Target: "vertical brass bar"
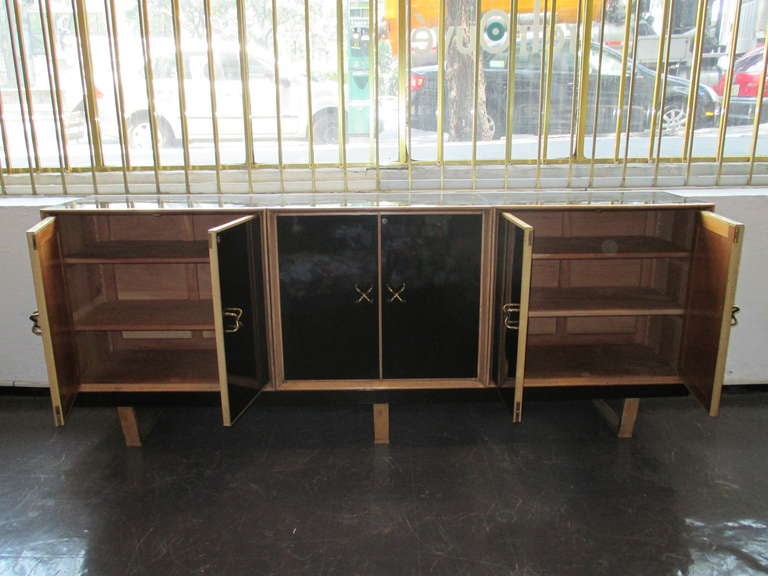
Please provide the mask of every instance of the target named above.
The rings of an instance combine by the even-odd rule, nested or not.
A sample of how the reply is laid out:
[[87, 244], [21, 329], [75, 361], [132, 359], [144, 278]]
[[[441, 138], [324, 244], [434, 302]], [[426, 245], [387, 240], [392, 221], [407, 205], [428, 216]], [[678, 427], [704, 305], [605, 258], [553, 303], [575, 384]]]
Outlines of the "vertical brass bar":
[[517, 11], [517, 0], [510, 0], [509, 11], [508, 38], [509, 38], [507, 72], [507, 108], [505, 138], [505, 188], [509, 187], [509, 169], [511, 162], [513, 140], [514, 122], [515, 100], [515, 78], [517, 51], [517, 24], [518, 20]]
[[546, 163], [548, 155], [548, 142], [550, 122], [552, 83], [554, 54], [555, 34], [555, 27], [557, 16], [557, 0], [551, 0], [551, 12], [549, 18], [549, 32], [545, 34], [545, 40], [548, 35], [548, 42], [546, 62], [547, 69], [546, 74], [546, 88], [544, 92], [544, 105], [543, 122], [541, 158], [540, 163]]
[[112, 72], [112, 80], [117, 121], [123, 180], [125, 193], [129, 193], [129, 186], [127, 170], [130, 165], [130, 158], [128, 150], [127, 128], [125, 118], [124, 93], [122, 83], [120, 64], [121, 62], [116, 18], [115, 17], [116, 9], [114, 0], [104, 0], [105, 16], [110, 53], [110, 65]]
[[47, 16], [46, 20], [50, 45], [51, 63], [56, 89], [56, 98], [59, 115], [58, 119], [62, 136], [63, 154], [62, 153], [65, 170], [70, 170], [70, 162], [68, 152], [68, 138], [66, 128], [64, 115], [66, 112], [63, 103], [61, 85], [61, 76], [58, 65], [58, 59], [56, 46], [57, 42], [56, 28], [52, 17], [53, 13], [51, 5], [51, 0], [45, 0], [45, 9]]
[[543, 26], [541, 30], [541, 56], [539, 86], [538, 124], [537, 137], [537, 151], [536, 168], [535, 187], [540, 188], [541, 171], [543, 160], [543, 134], [545, 130], [544, 121], [545, 116], [548, 111], [545, 107], [544, 103], [546, 96], [546, 90], [548, 78], [547, 73], [547, 65], [548, 67], [546, 44], [547, 36], [549, 7], [548, 0], [544, 0]]
[[139, 0], [139, 17], [140, 31], [142, 39], [142, 54], [145, 67], [145, 75], [151, 142], [153, 157], [153, 168], [156, 192], [158, 195], [161, 191], [160, 186], [159, 169], [161, 160], [159, 154], [158, 140], [157, 136], [158, 132], [157, 118], [154, 100], [154, 87], [150, 38], [151, 31], [150, 30], [147, 0]]
[[306, 114], [308, 127], [307, 131], [308, 135], [308, 152], [309, 166], [311, 171], [312, 185], [314, 191], [316, 188], [316, 171], [314, 155], [314, 138], [313, 115], [311, 80], [312, 76], [311, 55], [311, 46], [309, 29], [310, 23], [309, 17], [310, 11], [309, 0], [304, 0], [304, 30], [305, 52], [305, 73], [307, 80], [306, 88], [307, 92], [306, 98], [307, 106]]
[[[666, 44], [665, 51], [665, 64], [661, 90], [659, 97], [658, 109], [661, 116], [661, 120], [658, 124], [658, 136], [655, 143], [656, 150], [655, 152], [654, 169], [653, 186], [657, 185], [660, 165], [661, 153], [661, 148], [664, 135], [664, 109], [666, 105], [667, 88], [669, 73], [669, 63], [671, 47], [671, 34], [673, 17], [671, 15], [666, 23], [666, 27], [663, 31], [663, 35]], [[667, 0], [670, 4], [669, 8], [671, 13], [675, 0]]]
[[[626, 2], [625, 23], [620, 74], [619, 83], [619, 92], [617, 102], [617, 116], [615, 132], [614, 152], [613, 159], [617, 163], [619, 159], [623, 118], [624, 100], [626, 84], [626, 75], [629, 50], [629, 35], [631, 19], [631, 13], [632, 1]], [[633, 0], [638, 3], [640, 0]]]
[[[715, 184], [719, 186], [721, 177], [723, 161], [723, 157], [726, 137], [733, 83], [734, 69], [734, 65], [736, 58], [736, 52], [738, 41], [742, 0], [737, 0], [734, 9], [734, 19], [732, 27], [731, 38], [729, 49], [729, 64], [723, 92], [722, 107], [718, 137], [716, 156], [717, 167]], [[762, 102], [756, 101], [756, 107], [762, 107]]]
[[635, 17], [632, 44], [632, 59], [631, 72], [629, 82], [627, 120], [626, 130], [624, 135], [625, 139], [623, 164], [622, 165], [622, 176], [621, 185], [625, 186], [628, 163], [630, 143], [630, 138], [632, 131], [632, 119], [633, 103], [635, 88], [635, 81], [637, 69], [640, 14], [640, 0], [636, 0]]
[[3, 151], [3, 157], [5, 162], [4, 166], [0, 167], [0, 173], [3, 173], [12, 169], [12, 162], [9, 147], [9, 140], [5, 123], [4, 103], [3, 102], [2, 94], [0, 91], [0, 140], [2, 141]]
[[474, 60], [473, 73], [473, 99], [471, 157], [470, 163], [471, 167], [472, 190], [476, 189], [477, 136], [477, 132], [479, 111], [479, 100], [480, 96], [479, 83], [480, 70], [482, 65], [482, 55], [480, 51], [480, 42], [481, 34], [480, 30], [482, 13], [481, 14], [482, 0], [475, 0], [475, 27], [473, 51]]
[[407, 162], [408, 190], [412, 192], [413, 186], [413, 152], [411, 122], [411, 101], [409, 85], [410, 72], [412, 67], [411, 52], [412, 16], [410, 0], [399, 0], [405, 4], [404, 15], [404, 33], [405, 37], [404, 52], [404, 59], [406, 73], [401, 81], [406, 86], [405, 93], [405, 102], [404, 113], [407, 142], [407, 149], [406, 158]]
[[247, 36], [245, 20], [245, 7], [244, 0], [237, 0], [237, 24], [240, 58], [241, 88], [245, 146], [245, 158], [248, 180], [248, 186], [249, 192], [253, 193], [253, 182], [252, 169], [254, 162], [253, 129], [252, 125], [251, 112], [250, 76], [249, 69]]
[[98, 119], [98, 109], [97, 92], [94, 77], [94, 71], [88, 24], [87, 7], [87, 0], [74, 0], [73, 10], [75, 14], [75, 27], [78, 44], [80, 48], [81, 71], [84, 82], [84, 97], [88, 104], [86, 111], [88, 115], [90, 140], [93, 151], [93, 156], [95, 163], [94, 170], [104, 168], [103, 154], [100, 129]]
[[398, 77], [399, 83], [398, 106], [399, 125], [398, 134], [399, 160], [400, 164], [407, 164], [410, 172], [409, 149], [409, 121], [410, 112], [408, 108], [409, 104], [409, 77], [408, 56], [409, 44], [408, 40], [410, 27], [406, 12], [407, 6], [407, 0], [398, 0]]
[[190, 174], [190, 155], [189, 132], [187, 117], [185, 79], [186, 75], [182, 49], [181, 34], [181, 21], [179, 0], [171, 0], [172, 22], [175, 51], [175, 58], [176, 72], [178, 87], [179, 109], [181, 129], [184, 168], [185, 187], [187, 194], [191, 193]]
[[78, 0], [71, 0], [71, 7], [75, 24], [74, 29], [77, 47], [76, 51], [80, 75], [80, 82], [83, 95], [83, 109], [84, 131], [87, 136], [89, 153], [91, 178], [93, 189], [95, 194], [99, 193], [96, 175], [97, 161], [95, 139], [98, 135], [98, 129], [93, 127], [96, 121], [96, 113], [94, 109], [95, 101], [95, 91], [89, 90], [89, 86], [94, 86], [88, 80], [87, 66], [91, 66], [90, 51], [82, 43], [82, 28], [87, 32], [87, 24], [82, 26], [79, 21], [88, 18], [84, 8]]
[[443, 190], [444, 186], [444, 126], [445, 104], [445, 57], [446, 53], [445, 38], [445, 1], [439, 2], [437, 48], [437, 128], [437, 161], [440, 167], [440, 189]]
[[760, 126], [762, 119], [762, 113], [764, 102], [766, 77], [768, 70], [768, 40], [763, 45], [763, 53], [762, 60], [763, 64], [758, 91], [753, 129], [753, 137], [750, 149], [750, 166], [748, 179], [748, 183], [752, 184], [753, 179], [756, 155], [758, 139], [760, 131]]
[[[698, 7], [693, 55], [690, 84], [693, 87], [699, 87], [700, 70], [704, 40], [704, 31], [706, 22], [707, 6], [707, 2], [700, 2]], [[693, 132], [695, 124], [695, 110], [697, 109], [698, 97], [698, 89], [689, 89], [687, 108], [687, 120], [683, 144], [682, 159], [687, 162], [685, 184], [687, 184], [690, 177], [691, 165], [691, 159], [693, 144]]]
[[649, 132], [648, 160], [652, 160], [655, 141], [657, 123], [659, 116], [662, 111], [659, 104], [661, 98], [662, 78], [662, 69], [665, 77], [669, 64], [669, 53], [671, 38], [670, 30], [671, 10], [674, 0], [666, 0], [664, 4], [664, 10], [662, 24], [662, 34], [659, 38], [654, 84], [652, 99], [652, 105]]
[[5, 5], [8, 24], [11, 50], [15, 80], [17, 88], [18, 104], [21, 117], [21, 123], [24, 136], [30, 181], [30, 184], [33, 194], [37, 194], [37, 189], [35, 175], [35, 171], [36, 165], [32, 162], [34, 157], [32, 143], [29, 136], [35, 131], [32, 125], [32, 119], [28, 116], [28, 111], [25, 107], [30, 101], [27, 97], [26, 104], [23, 96], [24, 92], [24, 83], [26, 79], [22, 77], [21, 65], [19, 61], [19, 56], [17, 42], [17, 35], [21, 33], [20, 26], [17, 21], [15, 34], [12, 27], [14, 19], [9, 4], [12, 0], [6, 0]]
[[5, 179], [5, 174], [10, 168], [10, 158], [7, 146], [8, 139], [6, 131], [4, 117], [5, 119], [2, 95], [0, 93], [0, 142], [2, 145], [2, 156], [0, 156], [2, 160], [2, 164], [0, 164], [0, 189], [3, 195], [7, 195], [7, 191]]
[[338, 91], [338, 124], [339, 156], [344, 182], [344, 193], [349, 191], [347, 166], [346, 143], [347, 130], [346, 126], [345, 83], [346, 83], [344, 65], [345, 67], [344, 48], [344, 0], [336, 0], [336, 11], [337, 21], [336, 25], [337, 41]]
[[[596, 79], [595, 109], [592, 126], [592, 140], [588, 186], [593, 186], [596, 159], [596, 150], [599, 126], [600, 110], [600, 102], [602, 78], [606, 16], [607, 0], [602, 0], [600, 29], [599, 36], [598, 65]], [[586, 132], [582, 132], [582, 134], [577, 142], [577, 157], [584, 160], [584, 140], [586, 137]], [[587, 88], [582, 90], [581, 104], [582, 106], [582, 117], [586, 120], [586, 110], [588, 102], [588, 85]], [[589, 83], [589, 71], [590, 63], [588, 60], [582, 63], [582, 82]], [[591, 44], [585, 44], [584, 50], [587, 55], [587, 46], [590, 46], [589, 53], [591, 56]], [[588, 21], [587, 27], [591, 28], [591, 21]]]
[[60, 92], [59, 85], [52, 68], [52, 56], [50, 44], [49, 25], [49, 18], [50, 14], [45, 10], [42, 0], [38, 0], [38, 9], [40, 17], [41, 32], [46, 61], [46, 68], [52, 114], [54, 118], [54, 128], [57, 146], [60, 179], [63, 193], [67, 195], [67, 182], [65, 174], [65, 167], [63, 155], [63, 125], [61, 121], [62, 117], [61, 111], [58, 106], [58, 102], [56, 94]]
[[379, 21], [378, 0], [369, 0], [369, 84], [370, 88], [369, 115], [373, 112], [369, 128], [369, 147], [373, 143], [373, 151], [369, 153], [369, 161], [374, 164], [376, 176], [376, 189], [380, 190], [380, 167], [379, 156], [380, 152], [379, 131], [379, 83], [378, 79], [379, 69], [379, 53], [378, 49], [379, 33]]
[[[573, 72], [573, 87], [571, 97], [571, 112], [569, 142], [567, 182], [567, 186], [571, 187], [573, 172], [573, 163], [576, 152], [575, 141], [576, 135], [582, 132], [577, 127], [580, 117], [578, 111], [579, 92], [580, 88], [579, 59], [579, 54], [578, 45], [574, 51]], [[586, 8], [593, 0], [587, 0], [587, 2], [579, 2], [577, 12], [577, 18], [576, 29], [574, 37], [577, 43], [582, 26], [591, 25], [590, 21], [584, 24], [584, 15]], [[588, 59], [588, 53], [584, 52], [584, 58]]]
[[204, 0], [204, 20], [207, 49], [207, 64], [209, 84], [209, 90], [211, 106], [211, 116], [214, 145], [215, 171], [217, 192], [222, 193], [221, 176], [221, 159], [218, 117], [217, 97], [215, 88], [216, 80], [215, 62], [213, 51], [212, 25], [211, 8], [210, 0]]
[[274, 62], [275, 107], [278, 162], [278, 166], [281, 192], [285, 192], [285, 188], [283, 156], [282, 120], [280, 96], [280, 74], [279, 70], [278, 31], [277, 0], [271, 0], [272, 36], [272, 43]]

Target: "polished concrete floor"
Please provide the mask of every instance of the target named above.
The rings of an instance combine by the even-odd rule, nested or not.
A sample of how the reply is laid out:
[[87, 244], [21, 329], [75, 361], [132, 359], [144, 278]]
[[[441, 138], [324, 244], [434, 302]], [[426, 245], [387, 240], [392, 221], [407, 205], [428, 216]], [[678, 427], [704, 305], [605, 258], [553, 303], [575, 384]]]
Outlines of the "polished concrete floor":
[[372, 446], [369, 406], [254, 406], [233, 429], [222, 429], [215, 407], [146, 408], [138, 413], [147, 435], [143, 449], [125, 449], [113, 408], [77, 407], [65, 429], [53, 430], [48, 403], [43, 398], [0, 397], [0, 574], [31, 576], [193, 575], [456, 574], [663, 576], [720, 576], [768, 574], [768, 393], [728, 394], [720, 419], [709, 419], [690, 397], [643, 400], [634, 440], [616, 440], [588, 401], [528, 403], [523, 425], [512, 425], [504, 406], [495, 402], [402, 403], [391, 406], [392, 444]]

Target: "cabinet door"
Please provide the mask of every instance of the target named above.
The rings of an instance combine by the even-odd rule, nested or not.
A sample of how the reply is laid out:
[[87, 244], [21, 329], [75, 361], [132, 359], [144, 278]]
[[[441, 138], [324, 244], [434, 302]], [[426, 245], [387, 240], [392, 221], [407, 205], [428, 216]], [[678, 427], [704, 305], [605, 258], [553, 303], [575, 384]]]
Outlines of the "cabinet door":
[[497, 386], [504, 387], [510, 380], [514, 380], [514, 393], [513, 422], [521, 422], [522, 411], [529, 301], [532, 260], [533, 228], [521, 220], [508, 213], [503, 213], [499, 216], [496, 261], [496, 307], [494, 313], [494, 356], [493, 361], [494, 375]]
[[79, 390], [79, 380], [75, 363], [77, 357], [71, 325], [71, 317], [67, 300], [67, 290], [59, 244], [56, 219], [49, 216], [27, 232], [27, 237], [38, 309], [38, 322], [40, 326], [54, 415], [55, 425], [62, 426]]
[[267, 346], [267, 323], [265, 307], [264, 269], [263, 262], [263, 223], [261, 214], [245, 217], [209, 230], [209, 244], [215, 329], [216, 333], [218, 365], [224, 426], [230, 426], [237, 417], [243, 413], [269, 380], [269, 358]]
[[377, 221], [375, 216], [357, 215], [319, 215], [289, 216], [277, 217], [279, 281], [284, 375], [285, 380], [371, 379], [379, 377], [378, 356]]
[[685, 331], [681, 359], [681, 372], [688, 388], [700, 401], [713, 417], [718, 415], [730, 332], [731, 310], [733, 306], [743, 235], [743, 225], [709, 212], [701, 212], [699, 216], [689, 284], [689, 293], [685, 323]]
[[402, 214], [381, 216], [382, 268], [382, 358], [384, 378], [425, 378], [436, 379], [477, 378], [482, 237], [482, 214]]

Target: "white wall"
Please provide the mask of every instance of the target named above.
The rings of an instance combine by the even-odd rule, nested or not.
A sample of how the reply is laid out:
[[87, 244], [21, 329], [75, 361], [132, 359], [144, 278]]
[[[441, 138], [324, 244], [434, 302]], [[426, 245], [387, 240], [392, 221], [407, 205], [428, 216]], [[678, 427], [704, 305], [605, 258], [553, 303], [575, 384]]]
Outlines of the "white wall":
[[9, 199], [0, 199], [0, 385], [41, 385], [47, 378], [43, 359], [41, 339], [30, 332], [31, 324], [28, 317], [36, 307], [31, 271], [25, 235], [25, 230], [39, 221], [39, 206], [33, 206], [38, 199]]
[[[768, 341], [768, 259], [763, 260], [768, 254], [768, 190], [708, 192], [697, 190], [687, 191], [686, 195], [715, 203], [719, 213], [746, 224], [746, 230], [736, 302], [741, 308], [738, 326], [732, 330], [726, 377], [727, 384], [768, 383], [768, 354], [765, 347]], [[43, 358], [41, 339], [31, 333], [28, 316], [36, 307], [24, 231], [39, 221], [39, 207], [62, 201], [57, 199], [0, 198], [0, 325], [0, 386], [45, 385], [46, 375]]]
[[745, 235], [735, 303], [741, 310], [738, 316], [738, 326], [732, 328], [726, 372], [726, 384], [737, 384], [768, 383], [768, 304], [768, 190], [749, 192], [724, 191], [705, 195], [696, 192], [695, 197], [715, 204], [718, 213], [745, 224]]

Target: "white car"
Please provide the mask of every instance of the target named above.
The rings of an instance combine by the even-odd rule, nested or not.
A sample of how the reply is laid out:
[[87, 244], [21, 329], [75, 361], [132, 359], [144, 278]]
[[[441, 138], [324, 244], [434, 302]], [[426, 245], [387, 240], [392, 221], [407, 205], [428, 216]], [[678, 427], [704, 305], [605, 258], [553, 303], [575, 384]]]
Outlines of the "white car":
[[[219, 140], [242, 140], [244, 133], [242, 88], [239, 52], [235, 49], [216, 49], [214, 55], [216, 114]], [[180, 142], [182, 135], [182, 124], [179, 109], [179, 86], [176, 74], [176, 55], [173, 49], [160, 50], [153, 46], [153, 101], [157, 124], [158, 146], [168, 146]], [[190, 141], [211, 141], [212, 127], [208, 55], [204, 50], [183, 53], [184, 85], [188, 137]], [[258, 54], [248, 54], [248, 61], [253, 139], [267, 138], [274, 139], [277, 135], [274, 69], [272, 61]], [[130, 146], [134, 148], [151, 147], [150, 111], [143, 68], [139, 65], [133, 67], [123, 66], [123, 70], [135, 68], [135, 72], [123, 75], [124, 112]], [[286, 138], [307, 138], [309, 124], [307, 82], [306, 75], [286, 72], [280, 69], [280, 114], [282, 135]], [[312, 79], [311, 86], [313, 136], [316, 143], [332, 143], [338, 140], [338, 91], [336, 82]], [[117, 123], [104, 120], [116, 118], [112, 79], [103, 77], [95, 81], [100, 93], [98, 101], [102, 137], [117, 139]], [[82, 115], [82, 103], [76, 111]]]

